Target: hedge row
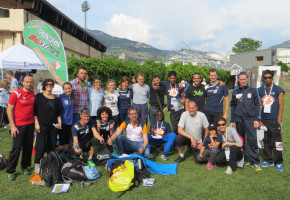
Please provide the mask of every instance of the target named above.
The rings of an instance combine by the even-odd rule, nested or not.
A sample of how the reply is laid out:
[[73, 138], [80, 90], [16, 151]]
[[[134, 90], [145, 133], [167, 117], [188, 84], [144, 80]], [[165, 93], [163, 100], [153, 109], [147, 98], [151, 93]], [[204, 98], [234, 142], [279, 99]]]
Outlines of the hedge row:
[[[71, 80], [75, 78], [77, 74], [78, 68], [81, 66], [85, 66], [88, 70], [89, 77], [91, 82], [92, 77], [97, 74], [101, 76], [103, 85], [107, 82], [108, 79], [113, 79], [119, 84], [123, 76], [129, 76], [127, 77], [136, 76], [140, 71], [144, 74], [146, 79], [145, 81], [147, 84], [150, 83], [153, 75], [158, 75], [161, 80], [167, 80], [167, 76], [169, 71], [175, 70], [177, 73], [177, 81], [179, 82], [184, 79], [185, 79], [191, 83], [193, 73], [199, 72], [203, 78], [205, 78], [209, 81], [208, 77], [208, 73], [211, 68], [207, 66], [201, 67], [190, 64], [188, 65], [184, 65], [179, 62], [174, 63], [168, 66], [161, 62], [156, 62], [153, 60], [149, 60], [143, 63], [145, 64], [140, 64], [130, 61], [121, 61], [111, 57], [107, 57], [102, 60], [98, 58], [77, 58], [73, 56], [68, 56], [67, 60], [69, 75], [69, 79]], [[230, 78], [230, 72], [222, 69], [217, 69], [218, 73], [219, 79], [226, 83]]]

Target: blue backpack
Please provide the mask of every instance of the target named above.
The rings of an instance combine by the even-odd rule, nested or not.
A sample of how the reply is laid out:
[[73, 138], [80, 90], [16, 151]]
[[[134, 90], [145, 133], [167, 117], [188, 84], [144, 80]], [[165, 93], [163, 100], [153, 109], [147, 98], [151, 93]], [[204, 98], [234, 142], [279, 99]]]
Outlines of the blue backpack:
[[88, 180], [94, 180], [100, 177], [100, 175], [98, 171], [95, 167], [91, 166], [83, 166], [83, 170]]

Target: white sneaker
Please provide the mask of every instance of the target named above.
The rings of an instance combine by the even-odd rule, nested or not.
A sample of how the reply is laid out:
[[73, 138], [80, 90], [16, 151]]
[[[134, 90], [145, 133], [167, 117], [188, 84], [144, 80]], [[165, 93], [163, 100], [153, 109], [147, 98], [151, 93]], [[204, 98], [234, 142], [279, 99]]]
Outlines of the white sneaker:
[[40, 164], [35, 163], [34, 165], [35, 171], [35, 173], [40, 173]]
[[232, 174], [233, 172], [230, 166], [227, 166], [227, 171], [226, 169], [225, 174]]

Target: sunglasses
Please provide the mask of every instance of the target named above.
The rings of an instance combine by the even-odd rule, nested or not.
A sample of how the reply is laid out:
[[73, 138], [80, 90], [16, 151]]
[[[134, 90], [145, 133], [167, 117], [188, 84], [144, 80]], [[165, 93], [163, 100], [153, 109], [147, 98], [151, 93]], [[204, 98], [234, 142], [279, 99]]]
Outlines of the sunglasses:
[[217, 124], [217, 126], [225, 126], [227, 124], [225, 123], [221, 124]]
[[263, 77], [264, 80], [268, 79], [272, 79], [271, 75], [270, 77]]
[[49, 83], [44, 85], [48, 86], [53, 86], [55, 84]]

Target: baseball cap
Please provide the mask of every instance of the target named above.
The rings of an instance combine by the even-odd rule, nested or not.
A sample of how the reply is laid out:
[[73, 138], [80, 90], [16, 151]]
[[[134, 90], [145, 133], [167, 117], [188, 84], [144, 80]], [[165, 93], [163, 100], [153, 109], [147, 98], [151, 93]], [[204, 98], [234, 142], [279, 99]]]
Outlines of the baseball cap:
[[216, 125], [214, 123], [210, 123], [209, 126], [208, 130], [209, 129], [210, 130], [215, 129], [213, 130], [217, 130]]

